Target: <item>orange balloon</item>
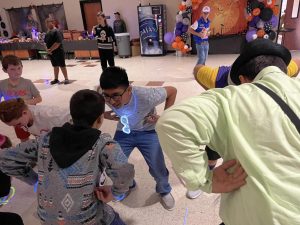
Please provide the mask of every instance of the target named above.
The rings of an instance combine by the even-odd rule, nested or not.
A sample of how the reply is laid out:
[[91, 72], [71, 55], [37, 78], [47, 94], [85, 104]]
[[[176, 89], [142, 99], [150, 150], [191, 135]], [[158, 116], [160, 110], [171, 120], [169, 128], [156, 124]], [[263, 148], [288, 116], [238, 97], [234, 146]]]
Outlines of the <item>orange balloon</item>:
[[260, 38], [263, 38], [265, 34], [265, 31], [263, 29], [259, 29], [257, 32], [257, 36]]
[[181, 41], [181, 37], [180, 36], [176, 36], [175, 40], [176, 42], [180, 42]]
[[275, 0], [265, 0], [265, 6], [269, 8], [274, 8], [275, 4]]
[[180, 11], [185, 11], [186, 9], [186, 5], [183, 5], [181, 3], [178, 7]]
[[252, 13], [255, 17], [256, 16], [260, 15], [261, 11], [259, 8], [254, 8], [256, 9], [253, 9]]
[[178, 43], [177, 42], [173, 42], [172, 45], [173, 48], [176, 49], [178, 48]]
[[177, 44], [179, 49], [184, 49], [185, 43], [181, 41], [182, 42], [180, 42]]
[[280, 11], [278, 6], [274, 6], [273, 9], [273, 14], [277, 16], [279, 16], [279, 13]]

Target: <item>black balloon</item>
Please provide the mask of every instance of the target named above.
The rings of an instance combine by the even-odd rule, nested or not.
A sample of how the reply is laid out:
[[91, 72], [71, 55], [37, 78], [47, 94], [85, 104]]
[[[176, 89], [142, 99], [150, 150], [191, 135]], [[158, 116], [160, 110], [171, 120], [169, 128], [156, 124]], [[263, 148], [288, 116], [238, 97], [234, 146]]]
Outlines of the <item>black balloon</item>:
[[7, 37], [9, 36], [7, 31], [5, 30], [4, 29], [3, 34], [6, 38]]
[[275, 40], [276, 36], [276, 31], [275, 33], [272, 29], [268, 34], [269, 36], [270, 41], [271, 40]]
[[259, 4], [257, 8], [260, 8], [258, 9], [262, 10], [266, 7], [265, 6], [263, 2], [259, 2]]
[[250, 5], [252, 10], [259, 7], [259, 1], [257, 0], [250, 0], [249, 3], [250, 1]]
[[1, 28], [5, 29], [6, 28], [6, 24], [3, 22], [1, 22]]
[[259, 16], [263, 21], [268, 21], [272, 18], [273, 14], [273, 10], [270, 8], [264, 8], [261, 12]]

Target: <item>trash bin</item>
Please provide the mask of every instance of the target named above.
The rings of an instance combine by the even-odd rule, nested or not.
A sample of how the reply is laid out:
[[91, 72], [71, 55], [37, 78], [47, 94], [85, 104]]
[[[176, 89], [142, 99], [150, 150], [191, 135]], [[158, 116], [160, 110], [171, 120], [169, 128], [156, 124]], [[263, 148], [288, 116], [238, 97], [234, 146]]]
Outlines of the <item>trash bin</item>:
[[130, 37], [130, 34], [128, 33], [117, 33], [116, 35], [115, 33], [117, 45], [119, 58], [120, 57], [122, 58], [126, 57], [130, 57], [131, 55]]

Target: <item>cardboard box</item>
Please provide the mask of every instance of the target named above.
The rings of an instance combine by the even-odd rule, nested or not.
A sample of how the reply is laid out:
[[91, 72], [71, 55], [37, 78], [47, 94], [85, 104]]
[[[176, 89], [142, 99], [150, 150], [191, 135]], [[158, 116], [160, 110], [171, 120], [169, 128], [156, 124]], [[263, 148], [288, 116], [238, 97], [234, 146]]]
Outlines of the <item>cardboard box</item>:
[[132, 57], [133, 56], [137, 56], [141, 55], [140, 46], [139, 46], [133, 45], [135, 46], [131, 46]]

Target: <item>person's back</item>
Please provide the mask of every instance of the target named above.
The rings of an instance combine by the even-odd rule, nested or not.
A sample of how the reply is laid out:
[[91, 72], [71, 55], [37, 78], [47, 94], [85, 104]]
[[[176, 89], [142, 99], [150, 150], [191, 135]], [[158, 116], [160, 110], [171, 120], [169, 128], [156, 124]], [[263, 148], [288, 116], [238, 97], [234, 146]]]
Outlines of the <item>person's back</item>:
[[[300, 176], [300, 153], [299, 149], [300, 143], [300, 135], [296, 129], [276, 102], [252, 84], [245, 84], [241, 87], [233, 87], [215, 90], [215, 95], [223, 109], [228, 112], [226, 120], [218, 125], [221, 129], [216, 132], [216, 136], [220, 135], [220, 138], [208, 144], [213, 149], [219, 149], [219, 153], [225, 161], [234, 158], [240, 162], [248, 175], [247, 184], [238, 191], [225, 194], [222, 194], [221, 208], [220, 212], [221, 218], [226, 217], [225, 224], [299, 224], [300, 218], [299, 214], [300, 206], [300, 198], [296, 197], [300, 195], [300, 188], [299, 184]], [[300, 96], [300, 81], [291, 79], [284, 74], [277, 68], [270, 67], [261, 72], [269, 71], [270, 75], [264, 76], [264, 78], [258, 82], [271, 89], [289, 104], [289, 105], [300, 118], [300, 104], [297, 96]], [[219, 134], [225, 130], [229, 130], [226, 144], [220, 139], [225, 136]], [[223, 98], [230, 98], [230, 103]]]
[[[101, 134], [91, 129], [86, 129], [70, 125], [66, 125], [61, 128], [54, 128], [53, 131], [43, 138], [42, 147], [43, 151], [39, 151], [38, 171], [39, 175], [38, 202], [38, 214], [41, 220], [46, 222], [46, 224], [54, 224], [61, 220], [68, 224], [83, 224], [88, 221], [93, 224], [111, 224], [114, 218], [114, 210], [108, 205], [97, 199], [94, 193], [99, 179], [99, 175], [106, 169], [107, 175], [118, 181], [118, 186], [117, 193], [121, 194], [127, 191], [129, 186], [125, 186], [132, 178], [132, 173], [129, 173], [129, 167], [123, 164], [128, 160], [123, 154], [120, 154], [121, 150], [117, 144], [109, 135]], [[115, 163], [115, 157], [120, 161]], [[113, 144], [116, 147], [112, 148]]]
[[190, 189], [199, 188], [208, 192], [217, 192], [214, 186], [216, 182], [215, 171], [211, 173], [202, 165], [206, 165], [205, 152], [199, 150], [199, 145], [206, 145], [218, 152], [225, 161], [235, 159], [240, 163], [248, 175], [246, 184], [236, 191], [222, 194], [220, 211], [220, 215], [225, 225], [235, 225], [288, 224], [295, 225], [299, 224], [300, 198], [299, 199], [300, 189], [299, 183], [300, 177], [300, 135], [291, 120], [274, 100], [266, 93], [254, 84], [260, 84], [270, 89], [286, 102], [299, 118], [300, 114], [300, 105], [299, 101], [300, 89], [300, 80], [292, 79], [285, 75], [291, 56], [288, 50], [267, 40], [259, 40], [249, 44], [247, 48], [235, 62], [232, 67], [230, 75], [234, 83], [243, 85], [210, 90], [198, 96], [186, 100], [167, 111], [159, 120], [156, 127], [162, 147], [167, 153], [175, 169], [186, 182]]
[[[38, 169], [38, 187], [37, 191], [38, 205], [38, 215], [44, 224], [54, 224], [62, 222], [65, 224], [79, 224], [124, 225], [115, 211], [105, 203], [112, 200], [114, 196], [119, 196], [126, 193], [133, 181], [134, 171], [133, 166], [127, 162], [127, 158], [123, 153], [118, 144], [107, 134], [101, 134], [100, 127], [103, 121], [103, 114], [105, 106], [103, 97], [99, 93], [89, 90], [82, 90], [75, 93], [72, 97], [70, 103], [70, 111], [74, 124], [67, 123], [60, 127], [54, 127], [52, 131], [42, 136], [36, 140], [30, 140], [14, 148], [8, 149], [4, 152], [0, 152], [0, 168], [5, 173], [17, 177], [32, 185], [36, 180], [36, 175], [31, 167], [37, 163]], [[113, 182], [112, 186], [106, 186], [98, 187], [99, 176], [104, 170]]]

